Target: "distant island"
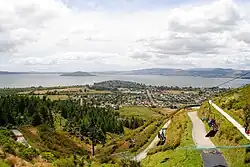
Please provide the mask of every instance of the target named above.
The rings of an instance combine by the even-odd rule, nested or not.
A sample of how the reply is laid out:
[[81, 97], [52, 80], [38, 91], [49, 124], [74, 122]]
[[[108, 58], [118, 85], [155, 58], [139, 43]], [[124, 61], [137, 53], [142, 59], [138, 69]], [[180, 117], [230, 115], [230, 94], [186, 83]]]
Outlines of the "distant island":
[[68, 73], [64, 73], [59, 76], [96, 76], [87, 72], [76, 71], [78, 72]]

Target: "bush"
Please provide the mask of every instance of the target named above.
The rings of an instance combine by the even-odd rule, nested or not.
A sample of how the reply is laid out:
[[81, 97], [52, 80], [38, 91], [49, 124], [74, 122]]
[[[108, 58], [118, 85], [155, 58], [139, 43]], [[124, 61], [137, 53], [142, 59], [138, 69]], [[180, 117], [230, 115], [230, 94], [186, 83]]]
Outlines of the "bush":
[[10, 136], [10, 133], [6, 128], [0, 127], [0, 134], [6, 136]]
[[250, 163], [250, 152], [246, 153], [245, 159], [245, 163]]
[[39, 155], [38, 151], [33, 148], [24, 148], [23, 150], [22, 148], [19, 152], [19, 156], [24, 159], [31, 161], [31, 160]]
[[119, 164], [120, 166], [121, 167], [140, 167], [141, 166], [140, 162], [138, 162], [128, 159], [122, 159]]
[[59, 159], [55, 162], [55, 166], [58, 167], [75, 167], [74, 161], [73, 158], [67, 158], [63, 159]]
[[100, 157], [99, 155], [100, 161], [100, 163], [107, 163], [112, 160], [111, 159], [111, 158], [106, 155], [101, 155]]
[[15, 155], [15, 150], [12, 145], [8, 142], [7, 144], [6, 142], [3, 146], [3, 151], [11, 154]]
[[43, 152], [41, 155], [42, 158], [48, 160], [46, 161], [51, 162], [55, 161], [56, 158], [55, 158], [54, 154], [50, 153], [52, 152]]

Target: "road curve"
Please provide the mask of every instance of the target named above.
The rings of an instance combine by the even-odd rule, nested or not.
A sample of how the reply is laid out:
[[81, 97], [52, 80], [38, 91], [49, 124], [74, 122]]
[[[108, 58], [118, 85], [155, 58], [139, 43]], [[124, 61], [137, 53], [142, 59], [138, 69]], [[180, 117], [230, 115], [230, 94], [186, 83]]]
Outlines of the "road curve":
[[[194, 141], [197, 147], [197, 148], [201, 147], [215, 147], [215, 146], [210, 139], [205, 137], [206, 133], [207, 133], [205, 129], [204, 123], [201, 121], [197, 115], [197, 112], [189, 112], [188, 115], [190, 118], [193, 124], [192, 135]], [[223, 156], [218, 150], [214, 149], [209, 151], [207, 150], [205, 150], [201, 151], [201, 155], [203, 160], [203, 166], [206, 167], [212, 167], [217, 166], [226, 167], [227, 165], [227, 164]], [[216, 152], [215, 154], [213, 153]]]
[[[155, 147], [160, 140], [158, 137], [158, 135], [156, 135], [156, 137], [154, 139], [147, 148], [133, 158], [133, 160], [138, 161], [138, 162], [145, 158], [146, 158], [147, 154], [149, 150]], [[166, 128], [170, 125], [171, 121], [170, 119], [161, 129], [159, 132], [161, 133], [163, 128]]]

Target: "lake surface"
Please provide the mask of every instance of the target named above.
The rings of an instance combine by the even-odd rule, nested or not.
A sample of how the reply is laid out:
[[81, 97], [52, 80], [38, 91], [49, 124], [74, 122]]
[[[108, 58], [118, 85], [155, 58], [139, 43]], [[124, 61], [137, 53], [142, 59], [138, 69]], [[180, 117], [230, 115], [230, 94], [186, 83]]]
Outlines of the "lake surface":
[[[212, 87], [222, 83], [226, 81], [230, 80], [230, 78], [204, 78], [198, 77], [176, 76], [167, 76], [145, 75], [110, 75], [88, 76], [80, 76], [76, 77], [68, 76], [62, 76], [55, 74], [24, 74], [20, 75], [0, 75], [0, 88], [9, 87], [20, 87], [43, 86], [59, 86], [77, 85], [92, 84], [96, 82], [111, 80], [119, 80], [132, 81], [150, 85], [176, 86], [182, 87], [186, 86], [199, 87]], [[233, 88], [242, 86], [246, 84], [250, 83], [250, 80], [246, 79], [237, 79], [221, 87], [233, 87]]]

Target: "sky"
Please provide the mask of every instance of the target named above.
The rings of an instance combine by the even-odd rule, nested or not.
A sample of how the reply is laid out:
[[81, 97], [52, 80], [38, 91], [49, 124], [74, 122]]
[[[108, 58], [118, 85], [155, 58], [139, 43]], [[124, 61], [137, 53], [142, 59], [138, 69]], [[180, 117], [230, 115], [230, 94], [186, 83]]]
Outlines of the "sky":
[[250, 69], [250, 13], [249, 9], [250, 3], [246, 0], [160, 0], [64, 0], [0, 0], [0, 70], [15, 71], [97, 71], [126, 70], [148, 68], [221, 68]]

